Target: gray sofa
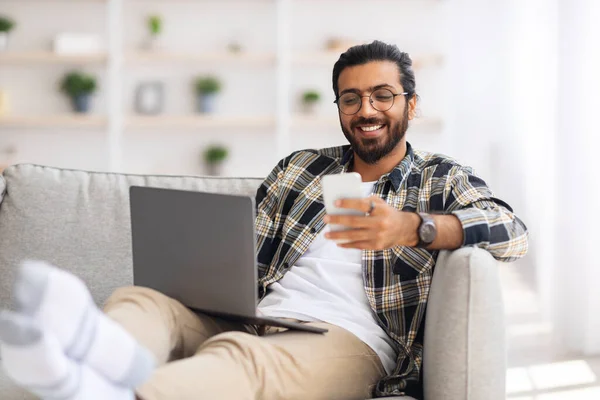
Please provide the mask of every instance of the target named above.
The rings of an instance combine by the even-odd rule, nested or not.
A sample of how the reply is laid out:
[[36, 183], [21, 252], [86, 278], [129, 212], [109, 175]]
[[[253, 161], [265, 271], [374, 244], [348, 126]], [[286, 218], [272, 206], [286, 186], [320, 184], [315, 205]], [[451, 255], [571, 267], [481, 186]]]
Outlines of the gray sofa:
[[[19, 262], [27, 258], [47, 260], [80, 276], [89, 286], [97, 303], [101, 305], [115, 288], [132, 283], [132, 276], [128, 190], [130, 185], [140, 185], [202, 191], [254, 195], [262, 179], [252, 178], [145, 176], [67, 170], [33, 165], [18, 165], [7, 168], [0, 177], [0, 308], [10, 307], [9, 289]], [[498, 265], [487, 252], [472, 247], [450, 252], [441, 252], [434, 274], [426, 321], [424, 364], [425, 400], [499, 400], [505, 398], [505, 346], [502, 302], [498, 274]], [[0, 398], [4, 400], [29, 399], [33, 398], [10, 383], [0, 371]]]

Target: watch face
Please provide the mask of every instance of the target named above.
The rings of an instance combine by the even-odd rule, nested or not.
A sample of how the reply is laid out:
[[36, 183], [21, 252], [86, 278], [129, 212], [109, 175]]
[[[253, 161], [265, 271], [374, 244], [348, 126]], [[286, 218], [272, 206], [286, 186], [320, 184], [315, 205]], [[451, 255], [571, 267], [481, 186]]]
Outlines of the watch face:
[[431, 243], [435, 240], [436, 234], [436, 228], [434, 224], [428, 223], [426, 223], [421, 226], [420, 232], [421, 240], [426, 243]]

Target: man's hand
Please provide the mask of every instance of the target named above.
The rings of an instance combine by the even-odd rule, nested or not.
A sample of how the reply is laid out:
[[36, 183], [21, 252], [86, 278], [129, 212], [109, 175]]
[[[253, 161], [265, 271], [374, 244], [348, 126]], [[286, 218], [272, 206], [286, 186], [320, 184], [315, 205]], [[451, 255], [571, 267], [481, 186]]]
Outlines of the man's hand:
[[374, 206], [373, 211], [367, 216], [327, 215], [324, 219], [325, 223], [344, 225], [352, 229], [343, 231], [325, 233], [327, 239], [348, 241], [349, 242], [337, 245], [341, 247], [368, 250], [381, 250], [396, 246], [416, 246], [418, 242], [417, 230], [420, 223], [420, 217], [415, 213], [399, 211], [390, 206], [382, 199], [376, 196], [372, 196], [364, 199], [343, 199], [336, 202], [336, 207], [353, 209], [368, 213], [373, 202]]

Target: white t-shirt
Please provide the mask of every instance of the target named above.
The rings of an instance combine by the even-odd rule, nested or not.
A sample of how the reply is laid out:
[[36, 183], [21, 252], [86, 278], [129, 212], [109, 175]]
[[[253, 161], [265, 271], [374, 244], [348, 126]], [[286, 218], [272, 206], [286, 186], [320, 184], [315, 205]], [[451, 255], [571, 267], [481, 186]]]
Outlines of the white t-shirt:
[[[259, 304], [258, 309], [264, 315], [273, 317], [292, 318], [304, 321], [322, 321], [338, 326], [352, 333], [369, 346], [380, 358], [387, 373], [391, 373], [396, 363], [396, 355], [392, 341], [378, 324], [365, 293], [363, 278], [361, 250], [340, 248], [332, 241], [325, 238], [323, 234], [329, 230], [327, 226], [314, 240], [307, 251], [287, 273], [278, 281], [269, 286], [270, 291]], [[375, 182], [362, 183], [364, 192], [367, 196], [372, 192]]]

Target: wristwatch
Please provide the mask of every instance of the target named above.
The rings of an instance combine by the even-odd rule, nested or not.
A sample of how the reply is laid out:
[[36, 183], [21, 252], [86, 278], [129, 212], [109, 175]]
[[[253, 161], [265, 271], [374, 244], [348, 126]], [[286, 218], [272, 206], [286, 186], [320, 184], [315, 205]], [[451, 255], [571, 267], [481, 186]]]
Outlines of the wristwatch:
[[419, 217], [421, 218], [421, 222], [417, 230], [419, 241], [416, 247], [423, 248], [428, 246], [433, 243], [437, 235], [437, 230], [435, 222], [431, 215], [424, 213], [418, 213]]

